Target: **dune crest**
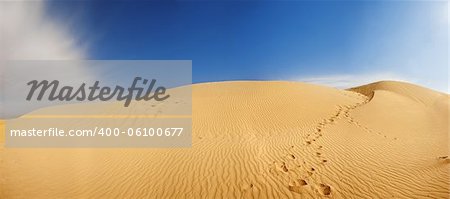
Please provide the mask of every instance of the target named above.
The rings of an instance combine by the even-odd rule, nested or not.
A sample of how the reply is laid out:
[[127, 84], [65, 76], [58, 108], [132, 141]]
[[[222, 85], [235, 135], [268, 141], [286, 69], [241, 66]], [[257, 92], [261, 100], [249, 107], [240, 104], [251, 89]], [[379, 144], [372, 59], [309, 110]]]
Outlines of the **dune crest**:
[[348, 90], [357, 92], [372, 98], [375, 92], [380, 91], [387, 91], [395, 93], [402, 96], [407, 97], [418, 102], [429, 105], [434, 103], [439, 98], [444, 97], [448, 97], [448, 95], [443, 93], [438, 92], [433, 90], [405, 82], [393, 81], [380, 81], [377, 82], [348, 89]]
[[421, 198], [425, 197], [444, 198], [449, 196], [448, 102], [448, 95], [432, 91], [418, 86], [396, 82], [381, 82], [345, 90], [294, 82], [250, 82], [240, 81], [196, 84], [192, 86], [193, 120], [192, 148], [178, 149], [7, 149], [0, 145], [0, 198], [46, 198], [50, 197], [97, 198], [294, 198]]

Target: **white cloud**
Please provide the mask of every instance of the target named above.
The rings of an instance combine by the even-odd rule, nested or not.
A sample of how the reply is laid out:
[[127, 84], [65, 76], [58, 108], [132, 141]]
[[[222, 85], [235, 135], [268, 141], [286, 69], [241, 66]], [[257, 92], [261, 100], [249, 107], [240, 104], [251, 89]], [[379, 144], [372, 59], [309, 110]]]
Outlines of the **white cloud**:
[[0, 52], [0, 60], [22, 60], [26, 59], [31, 60], [75, 60], [84, 59], [86, 55], [84, 49], [78, 45], [75, 37], [71, 35], [67, 26], [54, 20], [45, 13], [45, 1], [41, 0], [34, 1], [0, 1], [0, 41], [1, 45]]
[[36, 63], [36, 68], [23, 70], [11, 66], [11, 62], [4, 62], [2, 61], [33, 60], [81, 60], [86, 59], [87, 55], [86, 50], [73, 33], [70, 25], [64, 21], [58, 21], [46, 12], [46, 0], [20, 1], [9, 1], [0, 0], [0, 83], [2, 87], [0, 91], [0, 115], [7, 116], [14, 116], [28, 112], [49, 104], [33, 104], [31, 103], [23, 104], [24, 97], [21, 93], [26, 91], [20, 82], [45, 77], [46, 74], [55, 74], [60, 78], [67, 82], [76, 82], [80, 76], [84, 79], [95, 79], [87, 66], [77, 65], [74, 67], [66, 67], [57, 70], [45, 68], [42, 64]]
[[417, 81], [413, 79], [400, 76], [395, 74], [387, 73], [380, 73], [376, 74], [342, 74], [330, 75], [310, 77], [303, 77], [295, 78], [296, 81], [299, 81], [309, 83], [323, 85], [343, 89], [354, 87], [371, 83], [379, 81], [390, 80], [407, 82], [416, 83]]

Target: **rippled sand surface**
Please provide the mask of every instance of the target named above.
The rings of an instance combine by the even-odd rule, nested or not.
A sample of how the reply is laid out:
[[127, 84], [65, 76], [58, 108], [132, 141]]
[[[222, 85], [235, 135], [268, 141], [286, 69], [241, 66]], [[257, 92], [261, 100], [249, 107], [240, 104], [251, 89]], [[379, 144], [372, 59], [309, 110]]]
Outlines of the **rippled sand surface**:
[[397, 82], [380, 82], [348, 90], [343, 90], [301, 83], [287, 82], [219, 82], [192, 85], [193, 110], [192, 115], [193, 127], [192, 148], [155, 149], [147, 148], [135, 149], [107, 148], [99, 149], [81, 148], [21, 149], [4, 147], [4, 130], [0, 138], [0, 198], [428, 198], [449, 198], [449, 118], [449, 96], [414, 85]]

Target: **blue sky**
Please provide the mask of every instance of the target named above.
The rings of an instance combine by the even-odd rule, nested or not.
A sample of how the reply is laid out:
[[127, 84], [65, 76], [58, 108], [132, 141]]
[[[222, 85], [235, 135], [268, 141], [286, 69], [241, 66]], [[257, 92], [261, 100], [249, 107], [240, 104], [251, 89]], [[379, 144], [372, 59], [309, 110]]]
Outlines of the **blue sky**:
[[448, 91], [448, 6], [446, 1], [266, 1], [76, 1], [54, 1], [46, 3], [45, 12], [48, 20], [52, 20], [67, 30], [73, 46], [81, 49], [84, 59], [141, 59], [180, 59], [193, 60], [193, 82], [252, 79], [263, 80], [285, 80], [304, 81], [340, 87], [347, 87], [384, 79], [403, 80], [443, 91]]

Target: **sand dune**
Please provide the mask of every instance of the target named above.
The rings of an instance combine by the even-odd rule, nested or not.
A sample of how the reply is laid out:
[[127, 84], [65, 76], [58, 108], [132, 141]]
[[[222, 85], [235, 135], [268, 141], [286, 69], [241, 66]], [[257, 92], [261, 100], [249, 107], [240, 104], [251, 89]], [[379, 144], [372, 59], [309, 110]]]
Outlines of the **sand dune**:
[[222, 82], [193, 85], [193, 129], [192, 148], [162, 149], [5, 149], [3, 137], [0, 144], [0, 198], [448, 198], [450, 193], [449, 186], [449, 174], [450, 162], [448, 158], [449, 96], [411, 84], [396, 82], [379, 82], [347, 90], [342, 90], [295, 82]]

